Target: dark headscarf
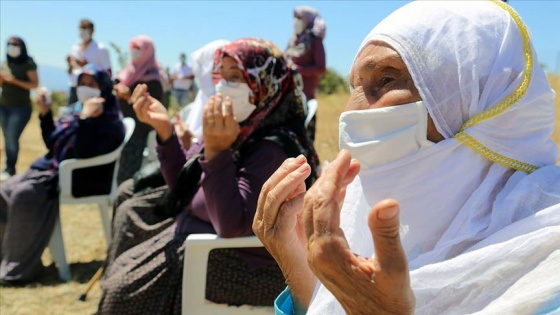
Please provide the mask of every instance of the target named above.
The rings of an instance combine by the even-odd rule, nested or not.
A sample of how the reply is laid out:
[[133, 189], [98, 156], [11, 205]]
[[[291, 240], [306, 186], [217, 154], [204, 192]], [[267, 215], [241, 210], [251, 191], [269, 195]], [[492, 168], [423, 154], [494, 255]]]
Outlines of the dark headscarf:
[[25, 43], [21, 38], [16, 36], [12, 36], [11, 38], [10, 36], [10, 40], [15, 40], [19, 43], [21, 51], [20, 55], [18, 57], [14, 58], [6, 54], [8, 64], [11, 63], [22, 64], [26, 62], [30, 59], [32, 60], [32, 59], [29, 55], [28, 57], [27, 49]]
[[300, 34], [294, 33], [290, 39], [285, 53], [287, 57], [291, 58], [296, 57], [300, 57], [306, 54], [311, 47], [314, 38], [324, 39], [326, 31], [326, 23], [315, 8], [308, 6], [299, 6], [294, 9], [294, 13], [299, 15], [305, 24], [305, 29]]
[[[104, 128], [108, 130], [117, 126], [121, 128], [120, 132], [124, 135], [124, 127], [120, 121], [122, 117], [115, 97], [112, 93], [113, 88], [113, 84], [107, 72], [92, 64], [88, 64], [82, 68], [82, 72], [78, 77], [78, 84], [83, 75], [87, 74], [92, 76], [100, 87], [101, 92], [100, 96], [105, 99], [103, 112], [100, 116], [95, 118], [96, 128]], [[78, 101], [70, 106], [69, 110], [60, 117], [55, 130], [50, 136], [50, 140], [53, 144], [52, 148], [53, 154], [53, 165], [56, 169], [59, 163], [63, 160], [70, 157], [66, 156], [70, 149], [75, 147], [76, 133], [79, 126], [79, 116], [83, 105]]]
[[255, 38], [241, 38], [226, 45], [216, 51], [214, 62], [216, 72], [220, 68], [222, 59], [227, 56], [236, 60], [250, 89], [253, 93], [256, 109], [247, 119], [240, 123], [241, 131], [232, 149], [238, 154], [246, 147], [258, 140], [265, 139], [273, 141], [279, 144], [290, 157], [304, 154], [312, 168], [312, 173], [308, 182], [309, 186], [317, 176], [316, 170], [318, 163], [318, 157], [312, 144], [309, 140], [304, 126], [305, 114], [301, 86], [301, 76], [291, 68], [278, 47], [267, 40]]

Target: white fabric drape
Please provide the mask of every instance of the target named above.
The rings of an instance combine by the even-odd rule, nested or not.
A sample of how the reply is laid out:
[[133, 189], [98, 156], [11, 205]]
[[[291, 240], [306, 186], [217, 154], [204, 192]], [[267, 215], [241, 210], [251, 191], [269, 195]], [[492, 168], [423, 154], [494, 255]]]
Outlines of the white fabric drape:
[[191, 55], [193, 73], [195, 77], [195, 82], [199, 90], [193, 102], [185, 107], [189, 109], [188, 113], [188, 117], [181, 117], [187, 124], [192, 133], [198, 138], [202, 138], [202, 120], [203, 108], [210, 96], [215, 95], [215, 89], [212, 78], [214, 51], [230, 42], [226, 40], [215, 40], [194, 51]]
[[[341, 215], [341, 226], [353, 251], [364, 256], [373, 256], [374, 249], [366, 219], [372, 206], [383, 198], [397, 199], [401, 206], [401, 238], [410, 262], [412, 284], [417, 300], [417, 314], [460, 314], [506, 310], [517, 313], [536, 313], [560, 307], [560, 168], [554, 165], [559, 151], [550, 138], [554, 125], [554, 95], [540, 66], [523, 24], [506, 4], [495, 1], [416, 1], [396, 11], [376, 26], [364, 40], [358, 52], [373, 41], [382, 41], [391, 45], [402, 57], [438, 130], [447, 139], [414, 154], [384, 165], [362, 170], [354, 182], [348, 187]], [[308, 314], [344, 314], [342, 308], [326, 288], [318, 284]]]

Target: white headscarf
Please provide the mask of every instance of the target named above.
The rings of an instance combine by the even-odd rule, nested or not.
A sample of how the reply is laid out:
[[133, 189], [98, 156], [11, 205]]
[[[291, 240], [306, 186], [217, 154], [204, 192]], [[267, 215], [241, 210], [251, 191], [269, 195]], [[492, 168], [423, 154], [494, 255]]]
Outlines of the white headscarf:
[[191, 55], [193, 73], [195, 77], [195, 82], [199, 90], [193, 102], [185, 107], [188, 111], [188, 117], [181, 117], [187, 124], [192, 133], [198, 138], [202, 138], [202, 116], [204, 106], [210, 97], [215, 94], [215, 87], [212, 81], [212, 77], [214, 53], [217, 49], [230, 42], [226, 40], [215, 40], [194, 51]]
[[[470, 313], [484, 310], [494, 300], [493, 307], [510, 307], [542, 303], [553, 294], [560, 294], [560, 278], [545, 290], [534, 290], [541, 294], [539, 299], [527, 299], [527, 295], [514, 301], [504, 297], [506, 293], [516, 296], [512, 288], [515, 281], [543, 275], [528, 273], [550, 257], [547, 266], [560, 266], [560, 252], [551, 255], [560, 248], [560, 168], [555, 166], [558, 150], [550, 138], [554, 125], [554, 93], [550, 88], [543, 70], [539, 66], [526, 27], [513, 9], [500, 1], [446, 2], [415, 1], [399, 9], [376, 26], [364, 40], [358, 52], [373, 41], [382, 41], [392, 46], [402, 57], [437, 129], [447, 139], [414, 154], [378, 167], [363, 170], [348, 188], [341, 216], [341, 224], [352, 250], [361, 255], [371, 257], [374, 251], [366, 218], [372, 206], [383, 198], [395, 198], [401, 205], [401, 238], [410, 262], [412, 285], [417, 298], [417, 313]], [[309, 314], [345, 314], [329, 291], [319, 283], [309, 309]]]

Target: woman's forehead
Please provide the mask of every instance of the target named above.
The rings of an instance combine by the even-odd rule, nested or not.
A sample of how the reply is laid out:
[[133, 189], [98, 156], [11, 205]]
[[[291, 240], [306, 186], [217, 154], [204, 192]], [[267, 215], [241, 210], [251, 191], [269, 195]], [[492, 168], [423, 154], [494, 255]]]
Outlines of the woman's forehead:
[[377, 41], [372, 41], [363, 47], [356, 58], [352, 66], [350, 73], [350, 79], [355, 76], [352, 74], [360, 73], [366, 71], [373, 71], [383, 67], [391, 67], [399, 69], [406, 70], [406, 66], [398, 52], [389, 45], [383, 42]]

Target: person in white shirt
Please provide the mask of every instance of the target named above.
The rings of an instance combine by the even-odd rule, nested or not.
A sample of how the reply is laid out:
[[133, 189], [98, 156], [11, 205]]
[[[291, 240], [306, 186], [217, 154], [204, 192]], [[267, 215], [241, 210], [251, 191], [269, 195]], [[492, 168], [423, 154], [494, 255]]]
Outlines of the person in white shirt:
[[77, 78], [80, 73], [83, 66], [87, 64], [94, 64], [102, 70], [106, 70], [111, 77], [111, 66], [109, 52], [107, 48], [101, 43], [94, 41], [92, 37], [94, 30], [94, 26], [93, 22], [87, 19], [81, 19], [79, 25], [79, 35], [82, 40], [71, 47], [71, 53], [67, 56], [68, 72], [70, 79], [70, 88], [68, 101], [68, 105], [77, 102], [76, 90]]
[[187, 64], [186, 59], [186, 54], [181, 52], [180, 57], [180, 62], [178, 63], [172, 68], [170, 77], [172, 81], [172, 93], [175, 99], [178, 106], [179, 106], [178, 110], [187, 104], [188, 95], [191, 88], [194, 77], [191, 67]]

